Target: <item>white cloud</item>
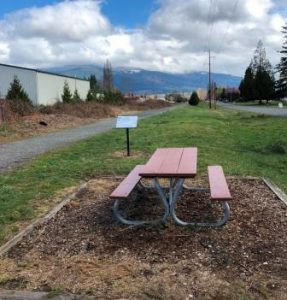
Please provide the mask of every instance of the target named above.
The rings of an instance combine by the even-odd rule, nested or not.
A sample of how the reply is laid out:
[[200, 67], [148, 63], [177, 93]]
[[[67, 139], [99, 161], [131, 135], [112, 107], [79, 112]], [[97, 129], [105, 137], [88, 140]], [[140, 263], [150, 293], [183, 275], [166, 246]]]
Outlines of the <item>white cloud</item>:
[[82, 41], [94, 35], [106, 35], [110, 33], [111, 29], [108, 19], [103, 16], [100, 11], [100, 1], [84, 1], [64, 1], [54, 5], [50, 5], [39, 8], [31, 8], [18, 11], [7, 16], [3, 22], [9, 31], [9, 34], [15, 37], [27, 38], [36, 37], [45, 38], [50, 41], [59, 42], [62, 40], [67, 41]]
[[277, 51], [281, 48], [282, 42], [281, 26], [284, 24], [284, 20], [280, 12], [274, 13], [275, 3], [270, 0], [203, 0], [193, 1], [179, 0], [175, 1], [171, 0], [161, 0], [162, 7], [151, 16], [149, 24], [150, 32], [155, 32], [159, 35], [165, 36], [187, 42], [179, 58], [179, 63], [183, 57], [190, 57], [191, 62], [186, 62], [185, 66], [192, 69], [198, 67], [202, 69], [207, 60], [202, 56], [198, 57], [198, 52], [206, 51], [210, 45], [211, 50], [215, 56], [215, 71], [237, 74], [243, 74], [245, 68], [251, 59], [255, 47], [259, 39], [262, 39], [266, 47], [268, 56], [273, 64], [278, 63], [278, 55]]
[[247, 9], [248, 13], [252, 16], [257, 19], [261, 19], [265, 17], [270, 9], [272, 8], [274, 4], [273, 3], [271, 0], [254, 0], [250, 1], [245, 1], [245, 6]]
[[0, 56], [1, 62], [36, 67], [43, 67], [68, 64], [94, 63], [102, 65], [105, 59], [109, 58], [113, 65], [173, 72], [183, 72], [207, 69], [207, 48], [210, 47], [215, 58], [212, 66], [214, 71], [242, 75], [252, 56], [258, 40], [262, 39], [266, 48], [268, 56], [273, 64], [279, 62], [278, 51], [282, 45], [282, 38], [281, 27], [284, 23], [284, 13], [280, 11], [283, 0], [179, 0], [160, 0], [160, 8], [152, 14], [145, 27], [137, 29], [124, 30], [113, 26], [101, 10], [102, 1], [78, 0], [70, 1], [66, 0], [53, 5], [37, 8], [30, 8], [18, 11], [10, 14], [0, 21]]

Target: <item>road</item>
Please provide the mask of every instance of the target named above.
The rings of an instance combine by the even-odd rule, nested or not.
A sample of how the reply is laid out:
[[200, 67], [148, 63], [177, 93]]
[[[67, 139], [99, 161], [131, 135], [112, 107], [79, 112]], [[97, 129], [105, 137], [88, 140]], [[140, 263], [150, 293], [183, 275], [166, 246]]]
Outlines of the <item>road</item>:
[[[75, 128], [63, 130], [58, 132], [14, 142], [6, 144], [0, 145], [0, 173], [10, 170], [35, 157], [38, 155], [57, 148], [62, 147], [67, 145], [107, 131], [115, 127], [116, 118], [109, 118], [87, 125]], [[137, 114], [140, 120], [141, 119], [160, 114], [177, 108], [179, 105], [171, 107], [148, 111]]]
[[246, 111], [251, 112], [268, 115], [273, 116], [283, 117], [287, 117], [287, 109], [283, 108], [274, 107], [270, 107], [250, 106], [243, 106], [229, 103], [217, 102], [217, 105], [222, 107], [232, 109]]

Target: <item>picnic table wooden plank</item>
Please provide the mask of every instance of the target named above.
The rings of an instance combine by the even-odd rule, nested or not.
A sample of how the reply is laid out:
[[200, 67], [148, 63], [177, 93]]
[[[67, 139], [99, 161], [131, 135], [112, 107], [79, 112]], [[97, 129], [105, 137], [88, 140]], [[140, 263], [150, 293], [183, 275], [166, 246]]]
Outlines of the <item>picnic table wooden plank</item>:
[[127, 198], [134, 188], [139, 181], [140, 181], [141, 177], [139, 174], [142, 169], [143, 169], [144, 165], [137, 165], [119, 185], [112, 193], [109, 198], [125, 199]]
[[223, 170], [221, 166], [209, 166], [208, 168], [209, 186], [210, 184], [211, 199], [214, 200], [224, 200], [224, 201], [232, 199], [224, 174]]
[[144, 177], [193, 177], [196, 175], [197, 155], [197, 148], [158, 148], [141, 171], [140, 175]]
[[197, 148], [195, 147], [192, 147], [188, 148], [183, 148], [183, 151], [179, 166], [177, 172], [177, 176], [188, 177], [192, 177], [196, 176], [197, 172]]
[[160, 174], [164, 174], [169, 175], [176, 174], [179, 166], [182, 155], [182, 148], [168, 148], [163, 152], [162, 150], [162, 156], [163, 154], [164, 158], [163, 162], [160, 167], [157, 171]]
[[164, 159], [164, 155], [161, 154], [167, 149], [163, 149], [159, 148], [160, 149], [157, 149], [148, 161], [145, 166], [141, 171], [140, 175], [144, 173], [146, 175], [150, 174], [154, 174], [156, 170], [158, 170], [162, 164]]
[[159, 171], [163, 168], [166, 163], [166, 158], [171, 148], [158, 148], [154, 153], [146, 164], [142, 171], [141, 171], [140, 175], [144, 177], [153, 177], [157, 176], [163, 172]]

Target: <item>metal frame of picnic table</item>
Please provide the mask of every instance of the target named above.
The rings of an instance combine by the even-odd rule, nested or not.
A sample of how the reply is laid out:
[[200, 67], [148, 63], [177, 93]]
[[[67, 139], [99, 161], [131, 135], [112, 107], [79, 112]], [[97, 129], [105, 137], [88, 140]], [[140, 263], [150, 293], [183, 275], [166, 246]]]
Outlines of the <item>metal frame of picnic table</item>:
[[185, 178], [174, 179], [175, 183], [174, 185], [175, 187], [173, 192], [173, 186], [172, 182], [170, 185], [169, 204], [170, 210], [170, 214], [177, 225], [183, 226], [187, 226], [210, 227], [220, 227], [227, 223], [228, 220], [230, 215], [230, 209], [228, 204], [226, 201], [222, 202], [224, 214], [223, 218], [218, 221], [213, 223], [207, 222], [186, 222], [180, 219], [176, 214], [176, 204], [179, 197], [182, 192], [182, 190], [187, 190], [193, 192], [208, 192], [211, 190], [207, 188], [205, 188], [189, 187], [184, 184]]
[[[170, 208], [168, 203], [165, 198], [164, 193], [161, 188], [156, 185], [155, 186], [155, 187], [160, 196], [160, 199], [162, 203], [164, 208], [164, 212], [162, 217], [154, 220], [129, 220], [122, 216], [122, 215], [119, 209], [119, 204], [120, 204], [119, 200], [115, 200], [113, 207], [113, 213], [117, 220], [126, 225], [146, 225], [144, 224], [154, 225], [165, 222], [170, 214]], [[144, 191], [151, 189], [155, 188], [154, 187], [145, 185], [140, 181], [137, 186], [139, 188]]]
[[[228, 221], [230, 214], [230, 209], [228, 203], [225, 201], [222, 202], [224, 215], [223, 218], [218, 221], [213, 223], [205, 222], [186, 222], [180, 219], [176, 214], [176, 204], [183, 190], [186, 190], [194, 192], [198, 191], [207, 192], [210, 190], [207, 188], [189, 187], [183, 183], [186, 178], [194, 177], [196, 174], [196, 169], [194, 176], [179, 177], [170, 175], [168, 176], [143, 176], [143, 178], [148, 178], [152, 179], [153, 185], [151, 186], [146, 186], [143, 182], [139, 181], [138, 187], [145, 191], [152, 189], [156, 189], [159, 196], [159, 199], [162, 203], [164, 208], [164, 212], [162, 217], [154, 220], [128, 220], [122, 216], [119, 210], [119, 202], [120, 201], [116, 200], [113, 207], [114, 214], [117, 219], [121, 222], [127, 225], [137, 225], [150, 224], [152, 225], [161, 223], [165, 223], [168, 217], [171, 216], [176, 224], [182, 226], [214, 227], [220, 227], [224, 225]], [[159, 178], [169, 179], [169, 187], [164, 187], [159, 183]]]
[[[206, 188], [199, 188], [187, 187], [184, 183], [185, 178], [170, 178], [170, 185], [168, 189], [161, 186], [159, 182], [158, 178], [153, 178], [154, 187], [148, 187], [144, 185], [140, 182], [139, 186], [145, 190], [153, 189], [155, 188], [164, 207], [164, 212], [162, 217], [154, 220], [129, 220], [123, 217], [119, 209], [119, 201], [117, 200], [114, 202], [113, 211], [116, 218], [122, 223], [128, 225], [142, 225], [147, 224], [154, 225], [162, 223], [165, 223], [169, 216], [171, 216], [176, 224], [182, 226], [207, 227], [220, 227], [226, 224], [229, 218], [230, 214], [230, 210], [229, 206], [227, 202], [222, 202], [224, 214], [223, 218], [218, 221], [213, 223], [205, 222], [186, 222], [180, 219], [176, 214], [176, 204], [179, 197], [183, 189], [188, 190], [193, 192], [200, 191], [205, 192], [210, 190]], [[169, 192], [165, 193], [167, 189]]]

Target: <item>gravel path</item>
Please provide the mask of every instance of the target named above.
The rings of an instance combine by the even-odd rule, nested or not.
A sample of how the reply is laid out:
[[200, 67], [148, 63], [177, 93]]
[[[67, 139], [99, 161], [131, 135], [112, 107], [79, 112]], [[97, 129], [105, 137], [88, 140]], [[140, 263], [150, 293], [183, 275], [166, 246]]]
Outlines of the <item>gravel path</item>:
[[[0, 172], [7, 171], [32, 158], [38, 155], [54, 149], [60, 147], [82, 140], [100, 133], [105, 132], [115, 127], [116, 118], [111, 118], [109, 119], [105, 119], [92, 124], [87, 125], [71, 129], [68, 129], [54, 133], [52, 133], [42, 136], [35, 137], [6, 144], [0, 145]], [[164, 108], [150, 111], [146, 111], [138, 114], [140, 119], [160, 114], [177, 108], [179, 106], [174, 106], [172, 107]]]
[[274, 107], [270, 107], [250, 106], [242, 106], [234, 104], [229, 103], [217, 102], [218, 106], [220, 106], [226, 108], [234, 109], [239, 110], [252, 112], [262, 114], [274, 116], [283, 117], [287, 117], [287, 109]]

